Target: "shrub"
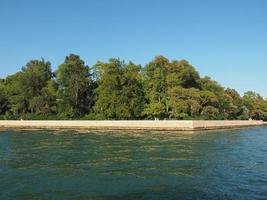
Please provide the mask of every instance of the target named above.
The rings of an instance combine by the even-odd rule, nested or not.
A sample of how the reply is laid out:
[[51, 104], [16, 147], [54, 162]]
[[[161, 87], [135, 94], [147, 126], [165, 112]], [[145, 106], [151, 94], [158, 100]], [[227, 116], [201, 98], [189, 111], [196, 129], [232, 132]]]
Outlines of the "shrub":
[[81, 119], [84, 120], [104, 120], [107, 118], [105, 116], [101, 114], [90, 113], [86, 115]]

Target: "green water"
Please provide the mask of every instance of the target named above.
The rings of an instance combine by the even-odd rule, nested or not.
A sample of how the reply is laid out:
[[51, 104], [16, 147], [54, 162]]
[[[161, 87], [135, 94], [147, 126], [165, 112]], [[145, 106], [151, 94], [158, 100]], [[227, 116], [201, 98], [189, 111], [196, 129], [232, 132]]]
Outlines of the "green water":
[[44, 131], [0, 131], [0, 200], [19, 199], [148, 199], [267, 199], [267, 127], [261, 127], [228, 131], [200, 132], [192, 134], [188, 133], [160, 132], [106, 132]]

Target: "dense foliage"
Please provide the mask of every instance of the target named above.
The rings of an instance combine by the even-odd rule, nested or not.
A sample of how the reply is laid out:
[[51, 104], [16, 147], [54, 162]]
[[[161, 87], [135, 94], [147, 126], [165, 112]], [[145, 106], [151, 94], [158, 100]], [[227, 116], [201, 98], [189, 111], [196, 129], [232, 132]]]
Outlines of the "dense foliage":
[[170, 61], [166, 58], [162, 56], [157, 56], [144, 67], [135, 64], [131, 62], [127, 63], [118, 59], [111, 59], [107, 62], [98, 62], [90, 69], [78, 55], [71, 54], [65, 58], [65, 60], [58, 68], [55, 72], [52, 72], [51, 63], [44, 60], [30, 60], [21, 71], [4, 79], [0, 79], [0, 118], [5, 119], [222, 119], [260, 119], [267, 120], [267, 100], [254, 92], [248, 91], [242, 96], [235, 90], [229, 88], [225, 89], [215, 81], [208, 77], [201, 78], [195, 68], [185, 60], [177, 61]]

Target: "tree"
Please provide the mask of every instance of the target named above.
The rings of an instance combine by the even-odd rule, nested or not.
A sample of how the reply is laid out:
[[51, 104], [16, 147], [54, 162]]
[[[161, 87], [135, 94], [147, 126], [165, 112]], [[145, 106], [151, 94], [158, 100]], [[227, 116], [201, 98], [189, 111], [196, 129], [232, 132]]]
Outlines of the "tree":
[[64, 63], [60, 65], [56, 73], [56, 80], [58, 85], [59, 91], [59, 100], [58, 98], [59, 106], [59, 110], [61, 117], [66, 118], [77, 118], [82, 116], [90, 111], [93, 105], [93, 88], [94, 84], [90, 76], [89, 68], [84, 62], [78, 55], [71, 54], [66, 57]]
[[203, 107], [210, 106], [214, 106], [214, 107], [218, 106], [218, 98], [214, 93], [207, 90], [203, 90], [199, 92], [201, 100], [201, 106]]
[[163, 103], [159, 102], [155, 102], [153, 103], [147, 104], [144, 109], [142, 113], [142, 115], [148, 118], [149, 119], [153, 119], [158, 120], [164, 118], [165, 114], [166, 114], [165, 111], [165, 105]]
[[48, 82], [52, 77], [53, 75], [51, 71], [51, 64], [42, 59], [43, 60], [32, 60], [27, 63], [25, 67], [22, 68], [22, 71], [15, 74], [6, 78], [6, 84], [9, 101], [11, 104], [11, 110], [10, 108], [11, 113], [18, 115], [29, 113], [35, 113], [34, 107], [31, 107], [31, 101], [37, 97], [42, 95], [42, 89], [47, 86]]
[[51, 69], [51, 63], [47, 62], [43, 59], [41, 60], [32, 60], [27, 63], [25, 67], [22, 68], [22, 73], [20, 78], [19, 81], [21, 85], [23, 95], [28, 99], [30, 99], [41, 94], [42, 89], [47, 86], [48, 81], [51, 80], [51, 79], [53, 75]]
[[175, 62], [178, 66], [177, 67], [179, 70], [177, 74], [177, 75], [181, 81], [181, 86], [185, 88], [198, 88], [200, 87], [198, 82], [200, 78], [198, 73], [193, 66], [189, 64], [189, 62], [185, 60], [182, 60], [178, 62], [174, 61], [172, 63], [174, 64]]
[[200, 100], [199, 90], [194, 88], [189, 88], [191, 89], [180, 87], [182, 86], [176, 86], [178, 87], [169, 88], [168, 91], [168, 99], [167, 103], [169, 110], [168, 110], [170, 118], [181, 119], [190, 117], [193, 118], [199, 115], [200, 109], [201, 109]]
[[241, 116], [243, 115], [244, 118], [245, 111], [243, 107], [243, 102], [241, 97], [237, 91], [233, 89], [229, 88], [228, 87], [225, 91], [225, 94], [229, 96], [230, 102], [229, 109], [227, 110], [229, 117], [227, 118], [233, 119], [237, 119]]
[[[166, 93], [167, 89], [167, 84], [166, 80], [167, 76], [167, 69], [169, 64], [169, 60], [166, 58], [162, 56], [158, 56], [154, 58], [154, 60], [149, 63], [145, 66], [144, 72], [145, 82], [144, 80], [146, 97], [147, 98], [148, 104], [161, 105], [160, 107], [165, 106], [167, 97]], [[154, 106], [147, 106], [153, 108], [153, 107], [157, 108]], [[159, 103], [160, 104], [155, 104], [155, 103]]]
[[124, 66], [121, 81], [122, 86], [120, 95], [123, 97], [122, 102], [127, 108], [127, 114], [125, 113], [122, 117], [126, 119], [137, 119], [141, 118], [141, 114], [144, 108], [145, 101], [144, 90], [142, 82], [142, 78], [140, 74], [141, 68], [140, 64], [139, 66], [138, 66], [131, 62], [130, 63]]
[[5, 92], [4, 80], [1, 80], [0, 78], [0, 115], [4, 115], [8, 110], [9, 108], [9, 104], [6, 91]]
[[120, 114], [121, 110], [128, 110], [119, 102], [123, 101], [121, 99], [120, 93], [121, 89], [121, 82], [122, 70], [124, 63], [118, 59], [110, 59], [108, 63], [99, 62], [94, 66], [96, 81], [98, 86], [95, 90], [96, 98], [95, 106], [94, 107], [94, 111], [96, 114], [100, 114], [104, 116], [108, 119], [116, 119], [120, 118]]
[[198, 84], [199, 83], [201, 89], [204, 90], [209, 91], [213, 93], [217, 96], [219, 96], [223, 94], [224, 92], [224, 88], [215, 81], [210, 78], [211, 77], [206, 76], [205, 77], [198, 80]]
[[262, 102], [261, 112], [262, 110], [261, 116], [262, 114], [262, 119], [265, 121], [267, 121], [267, 100], [264, 100], [263, 104]]
[[17, 115], [22, 114], [28, 112], [28, 104], [29, 106], [28, 99], [24, 96], [21, 85], [22, 81], [21, 80], [22, 72], [17, 72], [16, 74], [8, 76], [6, 79], [5, 83], [8, 100], [10, 103], [10, 110], [9, 110], [11, 115]]
[[204, 119], [209, 119], [213, 120], [218, 119], [219, 111], [218, 109], [212, 106], [206, 106], [208, 107], [204, 107], [201, 113], [201, 115], [202, 115]]
[[42, 89], [41, 94], [42, 95], [36, 96], [30, 101], [30, 106], [34, 111], [37, 114], [47, 116], [52, 114], [57, 114], [57, 100], [56, 102], [57, 96], [57, 91], [58, 87], [55, 81], [53, 80], [49, 80], [47, 86]]
[[94, 66], [95, 70], [97, 79], [97, 83], [98, 87], [95, 91], [97, 99], [94, 109], [96, 113], [104, 115], [108, 119], [136, 119], [140, 118], [144, 105], [144, 94], [142, 82], [140, 74], [141, 67], [136, 65], [131, 62], [126, 64], [118, 59], [110, 59], [108, 63], [99, 62]]
[[264, 103], [264, 99], [258, 94], [254, 92], [250, 91], [249, 91], [244, 94], [243, 99], [244, 104], [249, 111], [249, 117], [253, 119], [262, 119], [262, 110], [261, 110]]

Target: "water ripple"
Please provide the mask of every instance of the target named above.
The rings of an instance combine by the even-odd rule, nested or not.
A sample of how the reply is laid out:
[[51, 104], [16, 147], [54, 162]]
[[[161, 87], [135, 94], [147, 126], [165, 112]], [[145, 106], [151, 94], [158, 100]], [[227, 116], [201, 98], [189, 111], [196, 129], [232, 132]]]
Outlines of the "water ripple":
[[119, 132], [109, 131], [46, 131], [12, 130], [0, 132], [0, 199], [250, 199], [266, 199], [267, 195], [267, 127], [262, 127], [255, 128], [225, 131], [213, 131], [193, 133], [167, 132], [139, 132], [123, 131]]

